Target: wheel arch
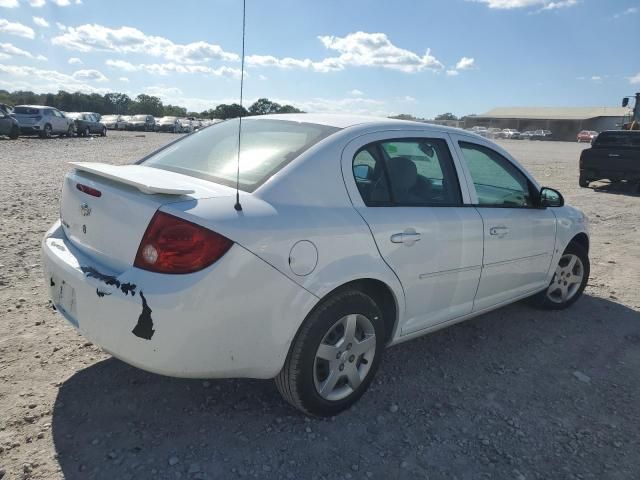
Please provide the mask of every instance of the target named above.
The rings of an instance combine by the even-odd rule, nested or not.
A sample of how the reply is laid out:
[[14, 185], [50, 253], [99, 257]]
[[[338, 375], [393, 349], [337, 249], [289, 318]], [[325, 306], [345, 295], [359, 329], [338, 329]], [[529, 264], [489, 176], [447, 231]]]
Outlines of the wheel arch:
[[573, 237], [569, 242], [567, 246], [574, 244], [577, 244], [584, 248], [587, 253], [589, 252], [590, 241], [588, 235], [584, 232], [580, 232], [573, 236]]
[[359, 278], [344, 283], [325, 294], [317, 303], [307, 316], [307, 318], [321, 305], [327, 300], [337, 294], [346, 290], [353, 289], [358, 290], [370, 296], [382, 311], [385, 325], [385, 343], [389, 342], [394, 338], [396, 329], [398, 325], [400, 307], [397, 296], [391, 287], [383, 281], [373, 278]]

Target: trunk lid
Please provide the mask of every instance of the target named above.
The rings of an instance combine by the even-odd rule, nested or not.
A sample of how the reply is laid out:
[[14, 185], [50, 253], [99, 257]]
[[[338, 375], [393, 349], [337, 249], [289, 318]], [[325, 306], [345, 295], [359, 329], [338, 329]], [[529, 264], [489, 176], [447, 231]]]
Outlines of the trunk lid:
[[[80, 250], [114, 272], [121, 272], [132, 266], [141, 240], [154, 213], [163, 205], [174, 202], [195, 201], [206, 198], [232, 196], [236, 193], [232, 188], [180, 174], [141, 165], [129, 165], [119, 166], [96, 163], [74, 163], [75, 169], [66, 176], [63, 186], [60, 213], [62, 225], [68, 239]], [[78, 189], [79, 184], [99, 191], [99, 197]]]

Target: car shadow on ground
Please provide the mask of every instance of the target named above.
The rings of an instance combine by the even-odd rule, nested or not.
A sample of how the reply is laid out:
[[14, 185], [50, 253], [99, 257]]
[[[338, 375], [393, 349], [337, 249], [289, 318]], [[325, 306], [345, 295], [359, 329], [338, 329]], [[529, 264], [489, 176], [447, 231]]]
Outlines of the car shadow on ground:
[[597, 192], [604, 193], [608, 193], [617, 195], [640, 196], [640, 183], [624, 182], [613, 182], [609, 183], [599, 183], [591, 188]]
[[181, 380], [149, 374], [114, 359], [103, 360], [74, 374], [60, 387], [53, 411], [53, 440], [61, 469], [65, 479], [226, 478], [483, 478], [640, 478], [640, 459], [636, 454], [640, 417], [637, 399], [640, 395], [640, 312], [609, 300], [586, 295], [569, 310], [546, 312], [519, 303], [387, 350], [375, 383], [354, 408], [334, 418], [310, 420], [283, 403], [272, 381], [248, 380]]

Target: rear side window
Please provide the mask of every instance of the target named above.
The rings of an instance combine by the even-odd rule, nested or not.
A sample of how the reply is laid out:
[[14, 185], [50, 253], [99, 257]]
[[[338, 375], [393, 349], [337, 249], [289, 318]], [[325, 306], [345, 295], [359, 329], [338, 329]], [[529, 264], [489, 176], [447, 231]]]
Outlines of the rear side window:
[[462, 204], [458, 180], [448, 146], [443, 139], [404, 139], [384, 141], [369, 145], [357, 153], [353, 162], [355, 180], [364, 202], [369, 206], [391, 205], [398, 206], [453, 206]]
[[36, 108], [22, 107], [15, 107], [13, 113], [18, 114], [22, 114], [35, 115], [40, 114], [40, 110]]
[[[270, 120], [255, 118], [242, 118], [242, 130], [239, 185], [242, 190], [252, 192], [291, 161], [318, 142], [339, 130], [338, 128], [309, 123], [280, 120]], [[235, 187], [237, 166], [239, 119], [234, 119], [218, 123], [188, 136], [153, 155], [143, 162], [144, 165], [172, 171]]]
[[640, 133], [632, 132], [604, 132], [599, 134], [594, 143], [595, 147], [604, 146], [619, 147], [640, 146]]

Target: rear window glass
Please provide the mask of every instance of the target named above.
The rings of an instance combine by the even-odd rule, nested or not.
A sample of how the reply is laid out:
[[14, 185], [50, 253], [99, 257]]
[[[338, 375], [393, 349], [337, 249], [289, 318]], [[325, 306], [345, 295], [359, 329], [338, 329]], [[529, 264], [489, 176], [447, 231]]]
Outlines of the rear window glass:
[[36, 108], [22, 107], [15, 107], [14, 112], [12, 113], [19, 114], [24, 114], [35, 115], [40, 113], [40, 110]]
[[640, 146], [640, 133], [632, 132], [602, 132], [597, 138], [594, 144], [596, 146]]
[[[288, 163], [315, 144], [338, 130], [338, 128], [309, 123], [278, 120], [243, 118], [242, 126], [239, 185], [241, 189], [249, 192], [254, 190]], [[239, 119], [234, 119], [218, 123], [190, 135], [155, 154], [145, 161], [144, 165], [168, 170], [209, 180], [233, 187], [236, 183]]]

